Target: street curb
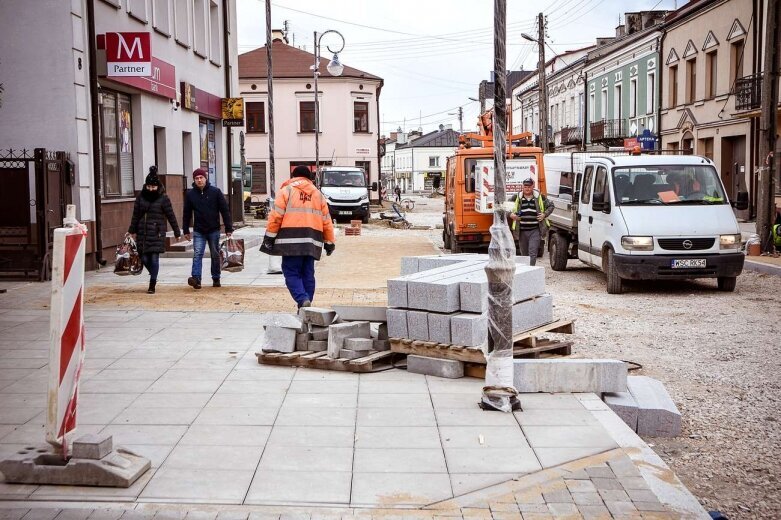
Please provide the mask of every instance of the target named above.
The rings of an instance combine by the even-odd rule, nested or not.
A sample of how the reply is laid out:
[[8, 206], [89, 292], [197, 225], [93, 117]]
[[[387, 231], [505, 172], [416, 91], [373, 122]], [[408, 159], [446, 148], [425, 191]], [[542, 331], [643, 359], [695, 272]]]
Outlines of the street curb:
[[746, 259], [744, 263], [744, 270], [779, 276], [781, 276], [781, 266], [776, 266], [771, 264], [767, 264], [753, 261]]

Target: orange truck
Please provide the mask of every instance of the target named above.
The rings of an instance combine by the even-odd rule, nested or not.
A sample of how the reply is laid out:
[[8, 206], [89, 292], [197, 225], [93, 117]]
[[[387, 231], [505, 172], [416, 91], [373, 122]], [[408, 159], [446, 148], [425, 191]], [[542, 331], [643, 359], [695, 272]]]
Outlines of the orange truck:
[[[445, 208], [443, 216], [443, 233], [444, 247], [455, 254], [469, 250], [486, 250], [490, 241], [490, 227], [493, 221], [493, 184], [494, 178], [493, 139], [490, 119], [483, 115], [480, 119], [480, 134], [466, 134], [461, 136], [459, 148], [447, 161], [445, 184]], [[536, 188], [546, 193], [542, 148], [527, 145], [533, 134], [527, 133], [508, 136], [506, 171], [507, 176], [506, 188], [507, 200], [513, 200], [521, 188], [522, 181], [530, 177], [535, 180]]]

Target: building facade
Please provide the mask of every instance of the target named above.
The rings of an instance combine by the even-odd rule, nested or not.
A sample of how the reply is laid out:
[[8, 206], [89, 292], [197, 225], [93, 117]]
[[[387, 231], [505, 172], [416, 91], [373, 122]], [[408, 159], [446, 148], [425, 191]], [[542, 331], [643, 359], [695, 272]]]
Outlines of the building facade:
[[[221, 122], [221, 99], [233, 95], [237, 86], [237, 73], [230, 65], [237, 57], [235, 0], [75, 0], [70, 2], [10, 0], [0, 4], [0, 52], [5, 81], [0, 118], [0, 149], [31, 149], [40, 147], [67, 153], [72, 164], [64, 180], [49, 178], [46, 182], [63, 182], [65, 202], [77, 205], [77, 217], [88, 225], [91, 234], [88, 249], [95, 261], [113, 261], [113, 249], [120, 243], [129, 225], [135, 194], [141, 189], [149, 167], [155, 164], [180, 220], [184, 190], [189, 186], [192, 170], [201, 166], [209, 171], [209, 180], [227, 193], [234, 146], [239, 142]], [[113, 52], [107, 33], [149, 33], [151, 52], [151, 75], [140, 77], [117, 77], [108, 66], [106, 56]], [[18, 185], [17, 190], [26, 192], [31, 200], [44, 196], [35, 186]], [[41, 213], [31, 212], [29, 226], [39, 226], [42, 220]], [[132, 39], [124, 42], [129, 55], [138, 52]], [[6, 189], [2, 200], [15, 195]], [[33, 31], [46, 37], [31, 37]]]
[[[318, 84], [320, 166], [332, 165], [361, 167], [367, 172], [369, 184], [379, 180], [379, 101], [383, 79], [345, 65], [342, 76], [331, 76], [324, 65], [330, 57], [321, 56], [320, 74]], [[315, 115], [313, 65], [314, 55], [276, 39], [272, 44], [275, 163], [275, 189], [290, 177], [290, 173], [299, 164], [315, 169]], [[267, 79], [268, 69], [266, 47], [239, 55], [239, 88], [245, 103], [245, 156], [253, 171], [252, 194], [264, 198], [270, 194], [269, 163], [270, 158], [268, 132], [269, 124]], [[376, 192], [372, 192], [373, 199], [380, 195]]]
[[459, 133], [449, 128], [444, 128], [425, 134], [410, 141], [407, 136], [403, 136], [397, 143], [394, 152], [395, 170], [398, 184], [404, 192], [430, 192], [443, 185], [447, 158], [453, 155], [458, 145]]

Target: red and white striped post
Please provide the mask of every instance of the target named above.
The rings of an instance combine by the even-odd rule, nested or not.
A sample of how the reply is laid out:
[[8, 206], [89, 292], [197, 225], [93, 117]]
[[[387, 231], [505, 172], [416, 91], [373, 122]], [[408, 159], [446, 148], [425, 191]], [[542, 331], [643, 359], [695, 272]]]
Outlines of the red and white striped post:
[[84, 355], [83, 287], [84, 283], [85, 249], [87, 234], [86, 227], [75, 220], [75, 206], [68, 205], [62, 228], [55, 229], [53, 237], [51, 297], [49, 378], [47, 412], [46, 441], [62, 450], [63, 458], [67, 458], [69, 440], [76, 428], [78, 385], [83, 365]]

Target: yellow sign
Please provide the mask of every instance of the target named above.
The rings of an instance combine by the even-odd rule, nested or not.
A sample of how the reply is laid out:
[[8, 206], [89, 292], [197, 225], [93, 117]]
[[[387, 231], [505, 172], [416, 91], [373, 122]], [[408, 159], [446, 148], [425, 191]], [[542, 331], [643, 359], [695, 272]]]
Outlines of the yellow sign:
[[243, 98], [223, 98], [221, 102], [222, 121], [223, 127], [244, 126], [244, 102]]

